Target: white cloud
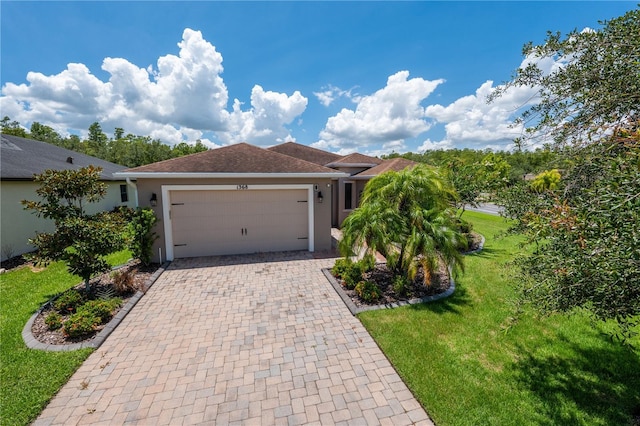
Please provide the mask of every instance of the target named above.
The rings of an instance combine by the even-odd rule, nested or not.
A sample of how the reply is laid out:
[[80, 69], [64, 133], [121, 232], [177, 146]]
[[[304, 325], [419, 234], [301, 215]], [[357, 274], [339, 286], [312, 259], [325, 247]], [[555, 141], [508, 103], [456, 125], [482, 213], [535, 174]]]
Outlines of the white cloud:
[[341, 97], [345, 97], [351, 99], [353, 98], [352, 92], [353, 88], [348, 90], [343, 90], [339, 88], [332, 85], [329, 85], [322, 88], [324, 90], [320, 92], [312, 92], [318, 99], [320, 103], [326, 107], [333, 103], [337, 98]]
[[232, 113], [226, 109], [229, 97], [227, 88], [221, 76], [223, 71], [222, 56], [213, 45], [204, 39], [201, 33], [188, 28], [184, 30], [177, 55], [168, 54], [157, 59], [157, 70], [150, 66], [143, 69], [122, 58], [105, 58], [101, 68], [111, 75], [106, 83], [99, 79], [83, 64], [68, 63], [67, 69], [49, 77], [37, 72], [28, 72], [26, 84], [7, 83], [2, 89], [0, 103], [3, 113], [27, 126], [35, 120], [58, 129], [84, 131], [92, 122], [99, 121], [105, 131], [118, 127], [124, 128], [126, 132], [151, 136], [172, 144], [202, 136], [204, 132], [213, 132], [225, 143], [241, 140], [254, 143], [264, 143], [271, 136], [270, 144], [276, 139], [291, 136], [284, 127], [305, 111], [307, 100], [298, 91], [290, 96], [280, 93], [265, 91], [259, 86], [255, 86], [251, 95], [251, 108], [247, 111], [241, 111], [239, 102], [234, 102]]
[[247, 141], [259, 145], [272, 145], [276, 142], [281, 142], [295, 140], [284, 126], [290, 123], [306, 109], [308, 99], [296, 90], [290, 97], [286, 94], [269, 91], [265, 91], [261, 86], [257, 85], [252, 89], [251, 98], [251, 108], [247, 111], [241, 111], [242, 104], [238, 99], [234, 99], [233, 111], [230, 115], [228, 132], [219, 132], [220, 139], [226, 143], [230, 143]]
[[426, 139], [418, 149], [418, 152], [423, 152], [429, 150], [446, 150], [454, 147], [450, 140], [446, 140], [435, 142], [430, 139]]
[[337, 115], [329, 118], [324, 128], [320, 133], [321, 140], [318, 144], [340, 149], [365, 148], [370, 145], [399, 141], [416, 136], [428, 130], [431, 125], [425, 118], [425, 111], [421, 104], [444, 80], [438, 80], [430, 81], [419, 78], [408, 79], [409, 71], [401, 71], [388, 77], [386, 86], [371, 95], [358, 98], [355, 110], [343, 108]]
[[[442, 141], [436, 142], [427, 139], [419, 149], [424, 150], [461, 146], [479, 149], [508, 149], [513, 147], [513, 139], [523, 136], [524, 126], [520, 123], [514, 124], [516, 119], [523, 110], [538, 102], [538, 87], [510, 87], [500, 97], [487, 104], [487, 97], [501, 86], [494, 87], [492, 81], [486, 81], [476, 90], [475, 94], [462, 97], [447, 106], [437, 105], [431, 105], [426, 108], [425, 115], [444, 125], [446, 134]], [[531, 63], [535, 63], [546, 74], [553, 72], [563, 66], [561, 62], [547, 57], [543, 58], [530, 56], [522, 60], [521, 67], [525, 67]]]

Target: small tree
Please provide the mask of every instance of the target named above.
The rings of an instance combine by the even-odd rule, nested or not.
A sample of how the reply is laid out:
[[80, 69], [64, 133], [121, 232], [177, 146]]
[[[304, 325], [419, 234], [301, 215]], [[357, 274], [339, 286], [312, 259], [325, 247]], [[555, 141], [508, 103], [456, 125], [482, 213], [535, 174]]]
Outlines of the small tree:
[[372, 179], [366, 185], [360, 206], [342, 224], [343, 238], [340, 243], [340, 250], [344, 256], [364, 252], [367, 257], [379, 252], [386, 257], [388, 266], [397, 274], [413, 280], [420, 268], [424, 271], [424, 281], [427, 285], [440, 260], [453, 269], [454, 273], [462, 269], [462, 257], [457, 248], [466, 241], [455, 225], [455, 214], [450, 204], [456, 197], [455, 191], [438, 171], [427, 166], [417, 166], [400, 172], [389, 171]]
[[100, 180], [101, 168], [91, 166], [77, 170], [47, 170], [33, 179], [41, 185], [36, 191], [43, 201], [22, 201], [26, 209], [33, 210], [37, 216], [53, 220], [56, 228], [55, 233], [39, 233], [29, 241], [38, 249], [32, 258], [36, 263], [47, 264], [52, 261], [62, 260], [67, 264], [69, 272], [82, 278], [85, 283], [86, 291], [90, 292], [90, 278], [97, 273], [108, 271], [110, 267], [103, 257], [120, 249], [123, 245], [122, 232], [122, 223], [116, 220], [113, 215], [104, 212], [91, 215], [86, 213], [85, 204], [99, 201], [106, 195], [106, 187]]

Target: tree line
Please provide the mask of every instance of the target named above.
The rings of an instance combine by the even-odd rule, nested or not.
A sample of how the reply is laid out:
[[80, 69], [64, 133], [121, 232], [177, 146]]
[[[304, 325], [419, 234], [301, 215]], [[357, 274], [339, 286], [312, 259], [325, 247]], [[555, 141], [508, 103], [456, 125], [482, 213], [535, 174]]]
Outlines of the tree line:
[[170, 146], [157, 139], [153, 139], [148, 136], [141, 136], [127, 133], [121, 128], [116, 128], [113, 137], [109, 138], [103, 131], [99, 123], [95, 122], [89, 126], [87, 139], [80, 139], [79, 135], [62, 136], [51, 127], [34, 121], [28, 132], [17, 121], [13, 121], [6, 115], [0, 122], [2, 133], [36, 140], [48, 143], [88, 155], [130, 168], [204, 151], [208, 149], [199, 139], [192, 145], [185, 142]]

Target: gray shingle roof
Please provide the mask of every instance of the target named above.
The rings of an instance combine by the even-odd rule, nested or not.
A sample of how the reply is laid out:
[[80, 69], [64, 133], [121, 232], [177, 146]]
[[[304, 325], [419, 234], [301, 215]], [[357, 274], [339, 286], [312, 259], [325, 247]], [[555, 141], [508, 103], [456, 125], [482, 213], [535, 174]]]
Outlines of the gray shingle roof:
[[34, 174], [39, 174], [48, 169], [59, 170], [76, 170], [91, 165], [101, 167], [103, 171], [101, 176], [103, 180], [123, 180], [114, 177], [113, 173], [124, 170], [125, 167], [93, 157], [44, 142], [3, 134], [0, 137], [0, 179], [5, 180], [32, 180]]

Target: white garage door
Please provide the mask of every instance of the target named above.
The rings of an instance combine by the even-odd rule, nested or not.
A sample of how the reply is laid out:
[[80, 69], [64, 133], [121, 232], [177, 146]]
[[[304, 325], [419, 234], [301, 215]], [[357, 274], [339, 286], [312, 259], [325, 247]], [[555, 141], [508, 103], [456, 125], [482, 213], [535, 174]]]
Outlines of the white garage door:
[[182, 190], [169, 192], [173, 253], [175, 258], [230, 254], [296, 250], [306, 250], [309, 246], [308, 191], [304, 189], [272, 190]]

